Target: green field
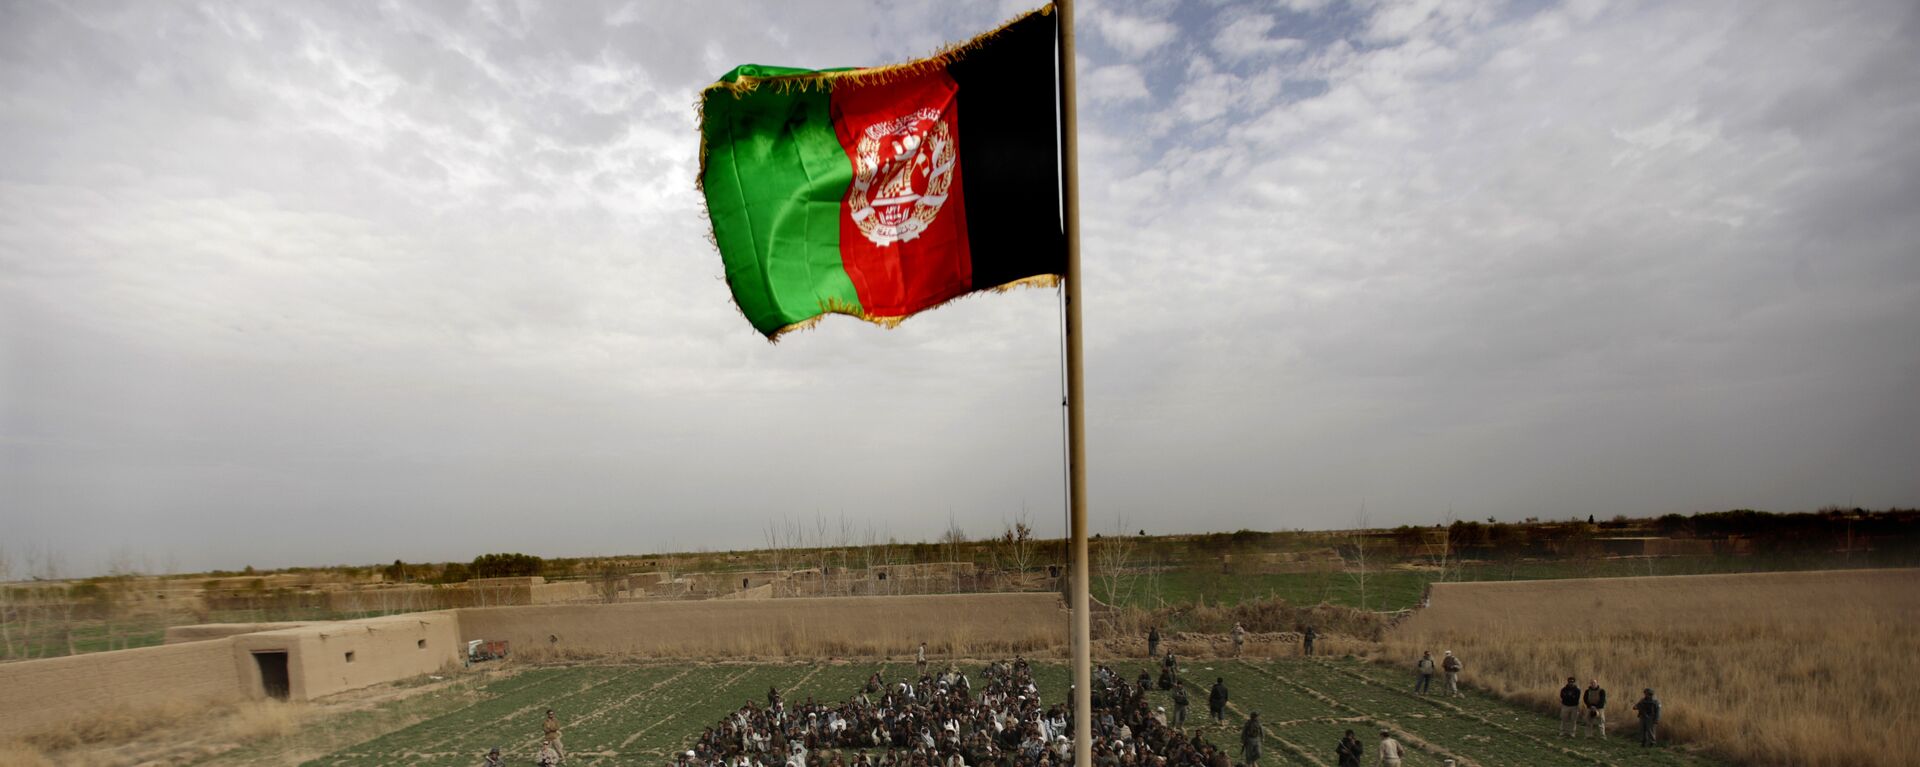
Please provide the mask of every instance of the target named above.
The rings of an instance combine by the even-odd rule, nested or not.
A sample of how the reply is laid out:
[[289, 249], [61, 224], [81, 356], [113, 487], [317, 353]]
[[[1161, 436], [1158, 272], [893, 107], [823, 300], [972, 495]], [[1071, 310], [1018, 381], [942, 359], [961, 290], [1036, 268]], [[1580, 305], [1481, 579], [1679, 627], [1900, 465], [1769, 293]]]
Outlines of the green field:
[[[499, 745], [512, 763], [527, 763], [538, 743], [544, 708], [558, 710], [571, 765], [658, 764], [747, 699], [763, 700], [768, 686], [778, 686], [789, 701], [846, 699], [876, 669], [891, 679], [911, 666], [863, 664], [756, 664], [582, 666], [533, 669], [483, 685], [470, 703], [450, 710], [436, 710], [416, 723], [313, 760], [310, 765], [471, 765], [491, 746]], [[1713, 765], [1718, 763], [1674, 749], [1641, 749], [1627, 738], [1559, 739], [1554, 719], [1477, 694], [1458, 699], [1410, 695], [1410, 678], [1395, 670], [1345, 659], [1285, 659], [1272, 661], [1195, 663], [1187, 672], [1196, 683], [1224, 676], [1233, 695], [1227, 730], [1206, 725], [1206, 737], [1238, 753], [1237, 732], [1248, 711], [1260, 711], [1269, 733], [1267, 764], [1332, 765], [1332, 748], [1346, 728], [1362, 734], [1371, 751], [1379, 727], [1392, 728], [1412, 751], [1407, 767], [1437, 767], [1445, 757], [1484, 767], [1550, 767], [1580, 765]], [[1070, 674], [1064, 665], [1049, 663], [1036, 668], [1036, 681], [1048, 703], [1062, 700]], [[1204, 690], [1196, 698], [1190, 725], [1205, 720]], [[1630, 719], [1623, 710], [1613, 712], [1616, 730], [1626, 736]], [[1122, 673], [1138, 672], [1131, 664], [1115, 664]], [[1157, 705], [1169, 705], [1164, 693], [1154, 692]], [[398, 709], [392, 716], [415, 718]]]
[[[1126, 605], [1150, 609], [1164, 606], [1194, 604], [1231, 605], [1277, 597], [1295, 605], [1331, 604], [1380, 611], [1402, 610], [1417, 606], [1428, 585], [1438, 577], [1434, 569], [1391, 566], [1369, 572], [1363, 593], [1358, 579], [1348, 572], [1264, 573], [1230, 574], [1200, 567], [1173, 570], [1135, 577], [1124, 595], [1114, 601]], [[1448, 581], [1501, 581], [1685, 575], [1827, 569], [1837, 566], [1832, 557], [1799, 557], [1782, 555], [1608, 559], [1577, 559], [1485, 561], [1458, 562], [1447, 572]], [[1841, 562], [1838, 567], [1852, 567], [1861, 563]], [[1106, 599], [1096, 583], [1095, 596]]]

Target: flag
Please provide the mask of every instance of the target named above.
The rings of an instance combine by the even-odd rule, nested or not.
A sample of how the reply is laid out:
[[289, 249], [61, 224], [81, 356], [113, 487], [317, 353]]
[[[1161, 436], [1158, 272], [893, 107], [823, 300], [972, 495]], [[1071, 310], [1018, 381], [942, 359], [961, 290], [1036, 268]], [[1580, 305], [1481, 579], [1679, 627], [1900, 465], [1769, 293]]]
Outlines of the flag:
[[929, 58], [892, 66], [820, 70], [754, 65], [739, 66], [701, 93], [701, 189], [735, 303], [755, 328], [770, 339], [837, 313], [892, 327], [911, 315], [973, 292], [1025, 285], [1054, 285], [1065, 271], [1066, 247], [1060, 212], [1054, 15], [1049, 5]]

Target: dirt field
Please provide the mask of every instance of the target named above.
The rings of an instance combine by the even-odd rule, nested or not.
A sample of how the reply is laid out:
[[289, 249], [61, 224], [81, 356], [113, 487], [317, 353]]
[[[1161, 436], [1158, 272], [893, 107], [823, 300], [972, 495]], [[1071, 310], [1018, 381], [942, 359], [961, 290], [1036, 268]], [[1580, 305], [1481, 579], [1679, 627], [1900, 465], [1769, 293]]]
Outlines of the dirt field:
[[[748, 699], [761, 699], [768, 686], [779, 686], [790, 700], [848, 698], [875, 669], [890, 677], [912, 670], [910, 664], [769, 664], [598, 666], [535, 669], [485, 686], [471, 704], [311, 760], [311, 765], [467, 765], [493, 745], [523, 761], [537, 744], [544, 707], [553, 706], [562, 716], [571, 765], [659, 764], [708, 726]], [[1680, 750], [1642, 751], [1624, 739], [1565, 741], [1553, 739], [1554, 720], [1486, 696], [1446, 699], [1411, 696], [1405, 680], [1391, 670], [1351, 660], [1198, 661], [1188, 670], [1191, 678], [1225, 677], [1234, 697], [1228, 728], [1207, 731], [1215, 742], [1233, 743], [1246, 713], [1257, 709], [1268, 724], [1274, 753], [1264, 764], [1333, 764], [1332, 748], [1345, 728], [1366, 732], [1382, 724], [1401, 732], [1400, 739], [1415, 748], [1408, 767], [1437, 767], [1443, 758], [1456, 758], [1463, 767], [1526, 767], [1718, 764]], [[1036, 675], [1047, 703], [1062, 700], [1070, 672], [1061, 664], [1047, 662]], [[1194, 721], [1204, 718], [1204, 701], [1197, 701]], [[1157, 705], [1168, 705], [1164, 693], [1154, 692]], [[230, 756], [243, 762], [250, 754], [238, 751]], [[1124, 662], [1115, 668], [1138, 671]]]
[[1871, 570], [1436, 585], [1431, 605], [1387, 637], [1388, 657], [1410, 664], [1422, 649], [1455, 651], [1467, 663], [1466, 677], [1516, 701], [1545, 710], [1565, 677], [1598, 678], [1622, 706], [1613, 721], [1632, 725], [1628, 706], [1644, 687], [1654, 687], [1665, 705], [1665, 731], [1748, 765], [1911, 765], [1920, 734], [1920, 631], [1920, 570]]

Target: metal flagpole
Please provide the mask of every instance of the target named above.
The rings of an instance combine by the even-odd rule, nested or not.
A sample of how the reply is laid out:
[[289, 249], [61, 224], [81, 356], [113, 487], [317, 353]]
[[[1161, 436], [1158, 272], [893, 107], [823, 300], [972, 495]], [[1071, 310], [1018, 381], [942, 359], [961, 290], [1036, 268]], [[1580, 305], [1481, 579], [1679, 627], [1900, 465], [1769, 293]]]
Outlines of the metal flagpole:
[[1090, 574], [1087, 539], [1084, 392], [1081, 328], [1082, 306], [1078, 185], [1074, 14], [1071, 0], [1057, 0], [1060, 98], [1063, 218], [1067, 247], [1065, 275], [1065, 319], [1069, 458], [1072, 601], [1072, 650], [1074, 669], [1074, 767], [1092, 767], [1091, 751]]

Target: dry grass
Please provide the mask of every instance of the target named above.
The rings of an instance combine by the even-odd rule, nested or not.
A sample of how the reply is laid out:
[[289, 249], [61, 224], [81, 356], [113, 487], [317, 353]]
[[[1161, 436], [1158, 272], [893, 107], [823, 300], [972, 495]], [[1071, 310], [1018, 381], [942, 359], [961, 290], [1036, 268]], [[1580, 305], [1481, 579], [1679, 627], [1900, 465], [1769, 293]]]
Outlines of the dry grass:
[[52, 767], [55, 763], [48, 759], [41, 749], [19, 741], [0, 742], [0, 764], [8, 765], [14, 767]]
[[1630, 707], [1643, 687], [1654, 687], [1664, 703], [1663, 733], [1747, 764], [1822, 767], [1913, 764], [1913, 745], [1920, 737], [1920, 605], [1920, 570], [1874, 570], [1436, 585], [1431, 606], [1390, 633], [1382, 647], [1395, 662], [1418, 656], [1419, 651], [1451, 649], [1468, 664], [1463, 680], [1530, 705], [1548, 707], [1565, 677], [1599, 678], [1619, 704], [1613, 720], [1634, 728]]
[[241, 704], [220, 722], [220, 731], [224, 739], [236, 743], [246, 743], [273, 738], [287, 737], [297, 732], [310, 716], [312, 710], [303, 704], [272, 701], [259, 701]]
[[[293, 735], [310, 719], [311, 710], [306, 704], [271, 701], [254, 701], [230, 704], [127, 707], [108, 709], [66, 722], [59, 728], [39, 730], [20, 740], [0, 742], [0, 765], [68, 765], [76, 767], [103, 767], [183, 760], [189, 761], [246, 744]], [[180, 738], [181, 733], [193, 733], [191, 738]]]

